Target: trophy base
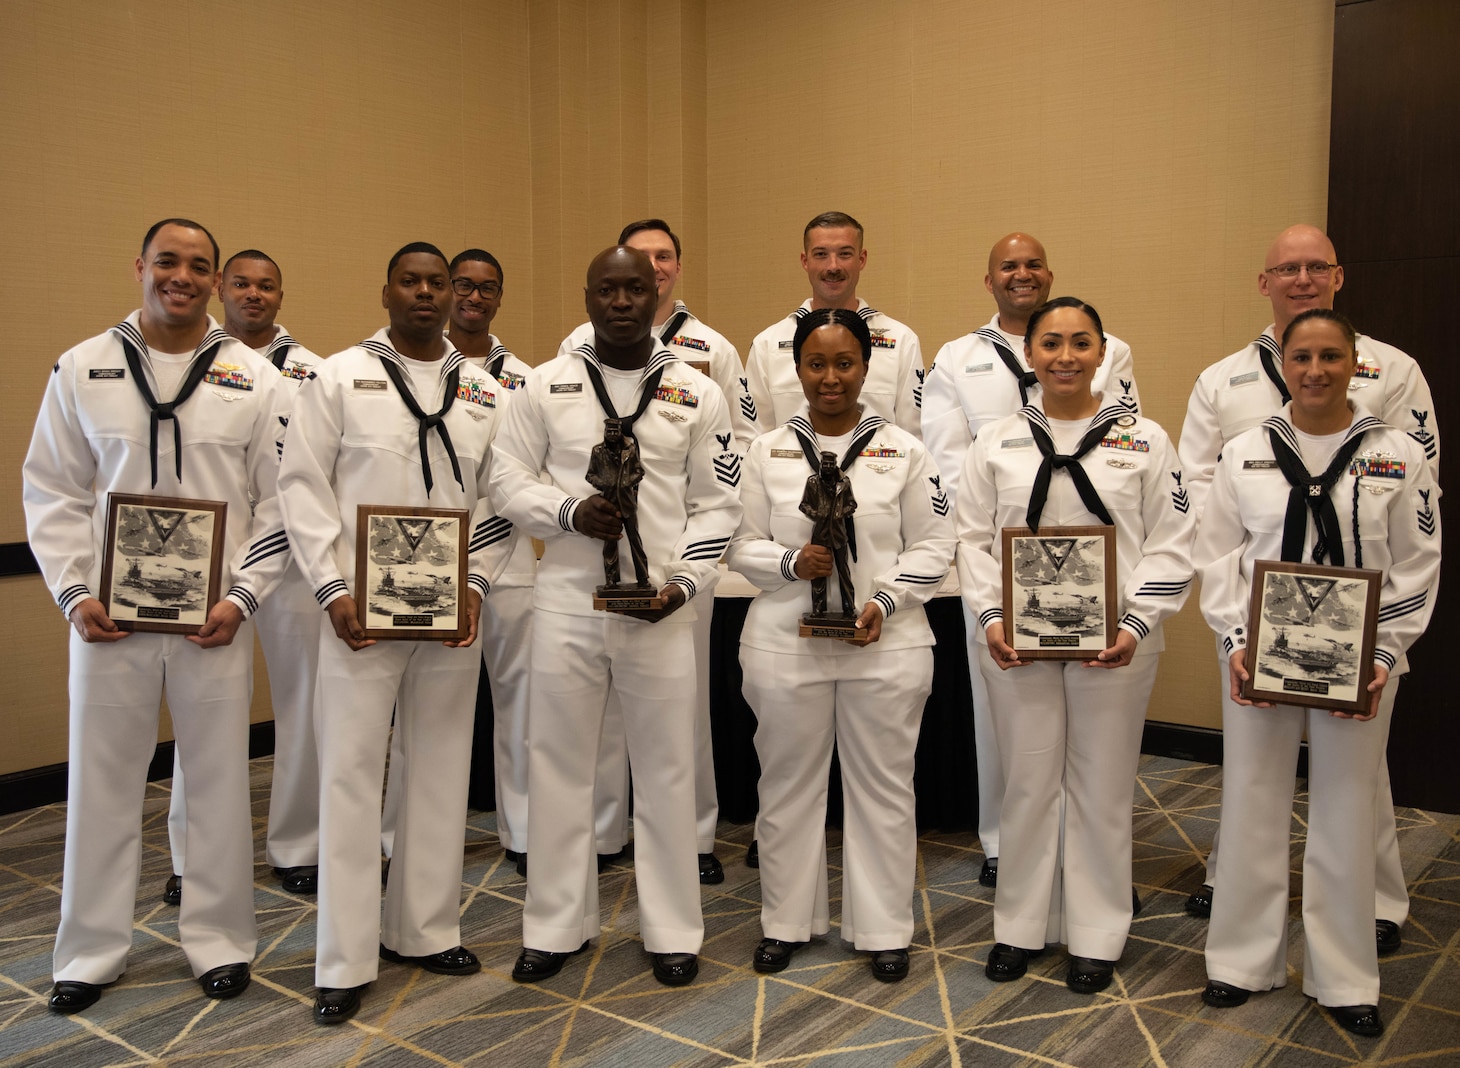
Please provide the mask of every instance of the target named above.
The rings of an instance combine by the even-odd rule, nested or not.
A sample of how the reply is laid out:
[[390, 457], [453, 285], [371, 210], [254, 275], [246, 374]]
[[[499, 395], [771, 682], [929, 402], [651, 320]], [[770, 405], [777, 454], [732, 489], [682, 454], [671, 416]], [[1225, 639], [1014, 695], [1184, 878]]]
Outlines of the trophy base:
[[807, 615], [802, 617], [799, 627], [799, 636], [805, 638], [828, 638], [865, 644], [869, 636], [866, 628], [857, 626], [855, 617], [843, 616], [821, 616]]
[[660, 609], [664, 607], [665, 601], [657, 588], [650, 586], [603, 585], [596, 588], [593, 600], [593, 609], [612, 612], [622, 612]]

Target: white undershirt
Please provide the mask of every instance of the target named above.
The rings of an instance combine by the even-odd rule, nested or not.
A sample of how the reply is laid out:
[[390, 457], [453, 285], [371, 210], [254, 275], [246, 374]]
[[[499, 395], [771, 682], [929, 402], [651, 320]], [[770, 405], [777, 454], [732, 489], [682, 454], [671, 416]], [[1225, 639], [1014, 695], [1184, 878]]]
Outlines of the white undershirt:
[[638, 387], [643, 377], [642, 369], [623, 370], [602, 365], [602, 372], [606, 389], [620, 418], [626, 418], [632, 415], [640, 399]]
[[439, 410], [443, 400], [444, 386], [441, 376], [442, 360], [422, 361], [402, 356], [402, 361], [408, 373], [408, 383], [419, 407], [429, 415]]
[[152, 382], [154, 396], [159, 403], [167, 403], [176, 397], [196, 352], [172, 353], [149, 349], [147, 366]]
[[1081, 439], [1090, 426], [1089, 420], [1059, 420], [1047, 417], [1051, 437], [1057, 454], [1070, 455], [1077, 449]]
[[1300, 456], [1310, 475], [1316, 477], [1324, 472], [1348, 433], [1348, 427], [1334, 434], [1322, 435], [1310, 435], [1294, 427], [1294, 432], [1300, 447]]
[[855, 428], [845, 434], [836, 436], [816, 435], [819, 450], [833, 453], [837, 458], [838, 463], [840, 463], [851, 443]]

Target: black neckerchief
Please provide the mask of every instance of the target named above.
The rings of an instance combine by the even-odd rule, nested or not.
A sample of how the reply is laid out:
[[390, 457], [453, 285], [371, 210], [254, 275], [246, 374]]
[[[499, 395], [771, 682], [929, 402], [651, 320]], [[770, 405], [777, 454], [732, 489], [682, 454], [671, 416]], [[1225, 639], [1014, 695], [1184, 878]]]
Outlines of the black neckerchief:
[[[839, 464], [840, 470], [847, 471], [886, 421], [881, 416], [871, 415], [859, 422], [852, 432], [852, 439]], [[820, 450], [816, 433], [808, 417], [797, 414], [785, 424], [792, 430], [813, 473], [820, 474]], [[853, 562], [857, 561], [854, 517], [848, 516], [846, 522], [850, 555]]]
[[1068, 471], [1086, 508], [1106, 525], [1115, 525], [1079, 460], [1099, 443], [1125, 413], [1121, 410], [1103, 409], [1097, 413], [1072, 454], [1066, 455], [1056, 453], [1051, 433], [1045, 424], [1047, 416], [1037, 408], [1027, 406], [1020, 411], [1026, 416], [1035, 443], [1043, 458], [1034, 480], [1027, 509], [1026, 525], [1037, 533], [1040, 518], [1045, 505], [1053, 472], [1057, 467]]
[[361, 342], [361, 346], [378, 357], [387, 374], [407, 408], [418, 422], [419, 450], [425, 488], [429, 499], [434, 484], [429, 455], [428, 440], [429, 430], [435, 428], [449, 457], [455, 479], [464, 491], [464, 486], [459, 461], [444, 418], [456, 399], [460, 374], [460, 363], [465, 359], [453, 348], [445, 358], [448, 368], [445, 374], [445, 387], [442, 407], [435, 414], [426, 414], [411, 391], [399, 365], [403, 358], [389, 345], [371, 339]]
[[646, 373], [642, 380], [641, 391], [636, 409], [631, 415], [624, 417], [618, 415], [605, 384], [599, 362], [592, 344], [585, 344], [576, 350], [583, 358], [583, 362], [596, 397], [608, 418], [619, 420], [624, 437], [632, 437], [632, 428], [655, 395], [669, 359], [668, 354], [656, 362], [655, 354], [651, 354], [650, 360], [644, 369]]
[[266, 350], [266, 357], [276, 369], [283, 373], [285, 360], [289, 351], [299, 344], [286, 333], [281, 332], [270, 344]]
[[499, 348], [495, 355], [490, 358], [484, 367], [487, 373], [500, 382], [500, 374], [508, 351], [504, 348]]
[[978, 336], [990, 342], [1006, 367], [1015, 378], [1018, 384], [1022, 406], [1028, 405], [1028, 390], [1038, 382], [1034, 372], [1026, 370], [1009, 347], [1000, 333], [991, 326], [985, 326], [973, 332]]
[[1262, 370], [1278, 391], [1285, 405], [1292, 399], [1278, 366], [1281, 355], [1277, 342], [1263, 333], [1253, 343], [1258, 349]]
[[125, 320], [112, 331], [122, 345], [127, 365], [139, 392], [150, 411], [150, 440], [151, 486], [156, 487], [158, 475], [158, 438], [160, 421], [167, 419], [173, 421], [176, 476], [180, 484], [182, 479], [182, 445], [179, 420], [176, 412], [193, 394], [211, 365], [219, 350], [229, 336], [221, 330], [210, 330], [199, 344], [176, 396], [170, 402], [158, 403], [142, 367], [141, 357], [149, 351], [139, 328]]
[[[1284, 521], [1281, 555], [1282, 561], [1301, 562], [1309, 511], [1313, 517], [1316, 533], [1312, 554], [1312, 563], [1344, 567], [1345, 562], [1341, 528], [1330, 492], [1347, 468], [1361, 443], [1367, 429], [1378, 424], [1376, 419], [1357, 419], [1328, 466], [1319, 476], [1312, 476], [1303, 463], [1293, 428], [1280, 416], [1264, 421], [1277, 465], [1291, 486]], [[1355, 535], [1356, 566], [1362, 566], [1359, 543]]]
[[691, 315], [686, 307], [681, 306], [675, 314], [668, 319], [663, 330], [658, 335], [660, 342], [667, 345]]

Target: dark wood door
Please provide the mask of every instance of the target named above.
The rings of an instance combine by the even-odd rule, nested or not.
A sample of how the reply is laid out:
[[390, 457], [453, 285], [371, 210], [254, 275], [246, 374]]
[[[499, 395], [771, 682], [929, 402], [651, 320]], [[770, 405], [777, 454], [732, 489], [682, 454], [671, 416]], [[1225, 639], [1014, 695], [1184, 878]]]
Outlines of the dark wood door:
[[[1338, 0], [1335, 15], [1328, 228], [1347, 276], [1335, 303], [1362, 332], [1404, 349], [1420, 363], [1434, 395], [1433, 422], [1441, 436], [1441, 523], [1459, 522], [1460, 511], [1443, 490], [1460, 486], [1460, 254], [1460, 61], [1460, 4], [1453, 0]], [[1411, 672], [1399, 692], [1388, 748], [1395, 804], [1460, 813], [1460, 715], [1460, 672], [1451, 673], [1460, 632], [1460, 553], [1450, 552], [1442, 566], [1441, 593], [1429, 630], [1410, 651]], [[1460, 536], [1459, 524], [1447, 531], [1452, 547]]]

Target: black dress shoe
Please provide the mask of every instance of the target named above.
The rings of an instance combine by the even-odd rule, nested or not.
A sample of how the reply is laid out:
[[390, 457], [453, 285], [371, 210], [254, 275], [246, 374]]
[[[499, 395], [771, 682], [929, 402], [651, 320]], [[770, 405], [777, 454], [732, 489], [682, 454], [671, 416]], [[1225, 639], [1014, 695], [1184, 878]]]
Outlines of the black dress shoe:
[[796, 950], [808, 944], [804, 942], [792, 942], [771, 938], [762, 938], [753, 954], [752, 965], [754, 970], [761, 973], [773, 973], [782, 971], [788, 966]]
[[1376, 927], [1376, 939], [1377, 951], [1379, 955], [1389, 955], [1402, 947], [1402, 935], [1399, 925], [1390, 920], [1378, 919], [1375, 921]]
[[313, 1016], [315, 1023], [323, 1025], [337, 1025], [346, 1022], [356, 1014], [361, 1004], [361, 994], [365, 985], [349, 988], [317, 988], [313, 1008]]
[[387, 857], [383, 859], [381, 870], [381, 883], [382, 887], [387, 886], [390, 871], [391, 859]]
[[1232, 1008], [1245, 1004], [1249, 999], [1251, 991], [1223, 982], [1215, 980], [1209, 980], [1201, 996], [1202, 1000], [1206, 1005], [1216, 1008]]
[[656, 980], [667, 986], [679, 986], [689, 984], [698, 974], [697, 955], [692, 953], [657, 953], [652, 955], [653, 960], [652, 971]]
[[1132, 918], [1138, 916], [1143, 908], [1143, 903], [1136, 888], [1132, 885]]
[[518, 982], [537, 982], [557, 975], [569, 957], [582, 953], [590, 944], [586, 941], [577, 950], [570, 952], [560, 952], [542, 951], [524, 947], [520, 953], [511, 973], [511, 978]]
[[1002, 943], [996, 943], [990, 951], [985, 970], [986, 977], [995, 982], [1007, 982], [1019, 979], [1026, 974], [1028, 960], [1038, 957], [1044, 952], [1042, 948], [1038, 950], [1030, 950]]
[[1209, 919], [1211, 914], [1214, 892], [1214, 887], [1204, 883], [1198, 890], [1189, 895], [1184, 907], [1187, 914], [1196, 918]]
[[525, 852], [518, 852], [510, 849], [504, 848], [503, 852], [506, 858], [509, 862], [516, 863], [525, 857]]
[[1329, 1005], [1328, 1009], [1342, 1029], [1355, 1034], [1362, 1034], [1367, 1040], [1384, 1033], [1384, 1022], [1378, 1013], [1378, 1005]]
[[528, 871], [528, 858], [525, 852], [517, 855], [515, 866], [515, 870], [519, 877], [526, 879]]
[[752, 840], [747, 850], [745, 858], [745, 863], [748, 868], [759, 869], [760, 865], [758, 846], [758, 840]]
[[381, 944], [379, 950], [380, 959], [393, 963], [414, 965], [436, 974], [456, 976], [475, 974], [481, 971], [479, 959], [470, 951], [461, 946], [423, 956], [405, 956]]
[[180, 906], [182, 894], [182, 876], [173, 873], [167, 880], [162, 898], [165, 904], [176, 907]]
[[704, 885], [714, 885], [723, 883], [725, 878], [722, 864], [713, 853], [702, 853], [698, 855], [699, 871], [699, 882]]
[[48, 1003], [49, 1010], [59, 1014], [71, 1014], [83, 1011], [96, 1003], [99, 999], [104, 988], [110, 984], [94, 984], [77, 981], [56, 981], [53, 986]]
[[217, 966], [205, 972], [198, 980], [203, 993], [210, 998], [220, 1000], [232, 998], [241, 994], [248, 986], [251, 980], [250, 966], [247, 961]]
[[997, 887], [998, 861], [997, 857], [986, 858], [982, 865], [979, 876], [979, 884], [985, 887], [992, 888]]
[[302, 865], [287, 867], [274, 867], [273, 872], [280, 880], [283, 889], [290, 893], [303, 894], [315, 894], [318, 888], [318, 865]]
[[1364, 1037], [1375, 1037], [1383, 1034], [1384, 1026], [1377, 1005], [1356, 1005], [1350, 1006], [1327, 1007], [1329, 1011], [1345, 1030]]
[[617, 851], [612, 853], [601, 853], [597, 854], [597, 867], [600, 874], [604, 872], [609, 866], [623, 858], [627, 849], [622, 848]]
[[871, 957], [871, 968], [874, 978], [879, 981], [888, 983], [901, 981], [907, 976], [909, 969], [909, 954], [906, 948], [874, 952]]
[[1066, 979], [1066, 986], [1074, 992], [1084, 994], [1094, 994], [1106, 989], [1112, 983], [1115, 962], [1092, 958], [1072, 956]]

